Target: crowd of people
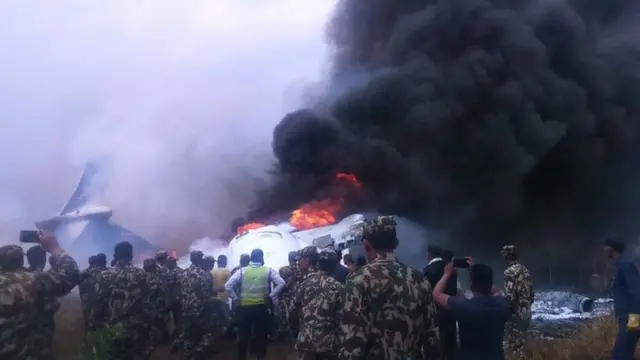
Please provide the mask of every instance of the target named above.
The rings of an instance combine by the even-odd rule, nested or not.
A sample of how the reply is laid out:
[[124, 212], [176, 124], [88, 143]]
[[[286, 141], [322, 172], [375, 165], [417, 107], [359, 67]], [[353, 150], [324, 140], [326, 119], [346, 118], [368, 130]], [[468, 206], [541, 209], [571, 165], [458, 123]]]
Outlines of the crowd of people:
[[[351, 259], [330, 248], [307, 247], [289, 254], [289, 265], [278, 269], [269, 267], [260, 248], [241, 256], [239, 266], [229, 271], [225, 255], [214, 259], [197, 250], [190, 253], [191, 266], [182, 270], [166, 251], [159, 251], [153, 259], [145, 259], [142, 269], [135, 266], [132, 244], [123, 241], [115, 246], [111, 266], [107, 266], [107, 257], [103, 254], [91, 256], [88, 269], [80, 272], [76, 263], [59, 245], [54, 236], [40, 233], [41, 244], [28, 250], [26, 254], [29, 267], [24, 267], [24, 255], [21, 246], [7, 245], [0, 248], [0, 359], [53, 359], [54, 317], [60, 306], [58, 298], [66, 295], [77, 285], [80, 292], [86, 337], [106, 341], [106, 359], [149, 359], [156, 348], [167, 344], [174, 352], [181, 351], [188, 360], [215, 358], [217, 336], [223, 334], [237, 338], [237, 359], [244, 360], [250, 355], [264, 360], [270, 341], [293, 342], [300, 360], [357, 359], [383, 360], [455, 359], [504, 360], [506, 351], [516, 358], [525, 359], [523, 351], [533, 300], [532, 279], [526, 267], [520, 263], [514, 245], [503, 246], [502, 254], [506, 262], [503, 292], [494, 283], [493, 270], [487, 265], [476, 263], [471, 257], [455, 258], [451, 252], [432, 245], [428, 249], [428, 264], [422, 272], [400, 262], [394, 254], [398, 243], [395, 220], [390, 216], [379, 216], [365, 220], [362, 242], [366, 259]], [[469, 271], [469, 289], [463, 292], [457, 280], [457, 271]], [[625, 338], [625, 350], [638, 339]], [[51, 268], [44, 271], [47, 251]]]

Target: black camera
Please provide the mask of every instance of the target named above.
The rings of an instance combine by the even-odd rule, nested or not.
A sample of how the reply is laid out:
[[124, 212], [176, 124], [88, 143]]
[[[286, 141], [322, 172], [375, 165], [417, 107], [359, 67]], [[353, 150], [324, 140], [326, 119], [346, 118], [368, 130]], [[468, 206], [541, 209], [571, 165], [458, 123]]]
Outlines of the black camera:
[[469, 260], [466, 258], [453, 258], [452, 262], [454, 267], [457, 268], [469, 268], [470, 266]]

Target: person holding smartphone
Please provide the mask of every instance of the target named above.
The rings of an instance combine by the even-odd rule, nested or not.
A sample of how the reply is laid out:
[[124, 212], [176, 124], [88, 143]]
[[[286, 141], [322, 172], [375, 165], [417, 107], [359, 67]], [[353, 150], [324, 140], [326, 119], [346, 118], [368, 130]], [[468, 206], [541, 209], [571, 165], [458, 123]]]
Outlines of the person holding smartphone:
[[[441, 307], [449, 310], [450, 314], [458, 321], [460, 344], [460, 359], [465, 360], [504, 360], [503, 340], [505, 325], [509, 312], [508, 302], [493, 284], [493, 271], [489, 266], [482, 264], [473, 264], [472, 259], [469, 257], [461, 259], [454, 258], [452, 262], [445, 265], [444, 274], [435, 286], [433, 294], [435, 302]], [[452, 296], [445, 293], [445, 288], [449, 280], [455, 272], [455, 267], [469, 269], [470, 288], [474, 296], [470, 299], [460, 296]]]
[[[35, 235], [43, 250], [51, 254], [56, 264], [56, 268], [45, 271], [23, 271], [24, 253], [22, 247], [17, 245], [7, 245], [0, 247], [0, 296], [3, 300], [0, 306], [0, 331], [3, 335], [3, 342], [0, 348], [0, 359], [25, 359], [32, 358], [36, 359], [51, 358], [53, 355], [51, 346], [43, 346], [39, 340], [42, 335], [40, 331], [34, 331], [32, 321], [35, 314], [39, 314], [42, 310], [42, 306], [48, 299], [66, 296], [76, 284], [79, 278], [79, 272], [77, 262], [62, 249], [52, 233], [35, 232]], [[23, 240], [22, 232], [20, 242], [28, 242]], [[32, 346], [37, 343], [41, 346]]]

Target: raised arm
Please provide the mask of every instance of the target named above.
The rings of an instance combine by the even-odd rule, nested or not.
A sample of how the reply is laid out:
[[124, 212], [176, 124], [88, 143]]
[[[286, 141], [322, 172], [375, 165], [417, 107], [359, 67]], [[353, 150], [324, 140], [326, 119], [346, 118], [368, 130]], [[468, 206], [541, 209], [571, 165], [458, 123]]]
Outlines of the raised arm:
[[61, 297], [66, 295], [76, 286], [79, 279], [79, 271], [76, 261], [63, 250], [58, 248], [51, 255], [57, 262], [57, 268], [42, 272], [37, 275], [37, 283], [38, 291], [49, 296], [57, 297]]

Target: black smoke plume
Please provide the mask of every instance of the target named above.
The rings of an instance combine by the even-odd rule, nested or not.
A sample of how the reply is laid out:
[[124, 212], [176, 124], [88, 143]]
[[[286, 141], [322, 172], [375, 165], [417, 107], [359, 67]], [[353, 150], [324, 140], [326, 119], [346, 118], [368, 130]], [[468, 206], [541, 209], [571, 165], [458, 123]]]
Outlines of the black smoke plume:
[[274, 131], [273, 148], [279, 162], [273, 172], [276, 183], [268, 189], [253, 216], [291, 207], [313, 198], [335, 171], [355, 172], [367, 190], [367, 206], [382, 212], [404, 215], [430, 227], [447, 230], [449, 239], [465, 246], [479, 245], [493, 251], [506, 242], [524, 245], [562, 242], [592, 247], [594, 238], [610, 232], [632, 234], [638, 231], [640, 163], [639, 143], [640, 127], [640, 24], [637, 20], [637, 1], [524, 1], [443, 0], [436, 2], [413, 0], [340, 0], [327, 28], [329, 42], [335, 51], [332, 76], [334, 87], [356, 70], [370, 75], [362, 85], [345, 92], [326, 109], [304, 109], [286, 115]]

